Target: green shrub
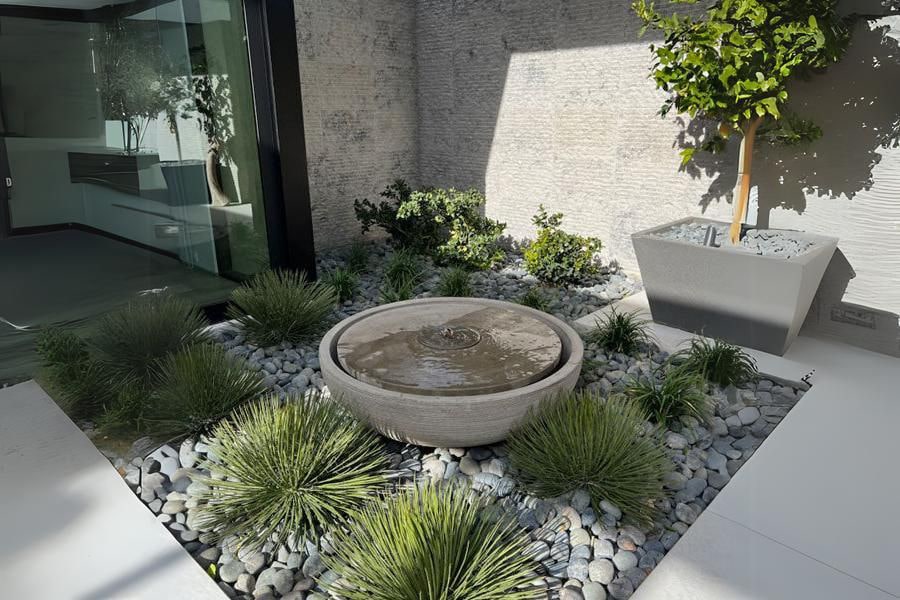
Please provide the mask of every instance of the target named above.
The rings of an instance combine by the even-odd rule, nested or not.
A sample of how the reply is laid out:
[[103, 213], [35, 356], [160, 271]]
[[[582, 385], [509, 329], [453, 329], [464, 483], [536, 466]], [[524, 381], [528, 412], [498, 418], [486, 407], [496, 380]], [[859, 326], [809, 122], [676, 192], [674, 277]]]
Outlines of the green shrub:
[[450, 267], [442, 272], [437, 290], [438, 295], [452, 297], [468, 297], [473, 295], [473, 289], [471, 283], [471, 277], [468, 271], [459, 267]]
[[335, 308], [338, 300], [337, 292], [331, 286], [316, 282], [308, 282], [305, 273], [286, 270], [271, 270], [259, 274], [233, 291], [228, 312], [229, 317], [237, 320], [251, 341], [261, 346], [269, 346], [284, 342], [296, 343], [318, 330], [325, 324], [326, 319]]
[[246, 369], [242, 360], [228, 355], [220, 345], [200, 344], [182, 350], [165, 358], [159, 369], [158, 382], [155, 386], [145, 421], [149, 432], [159, 436], [172, 436], [204, 432], [238, 406], [261, 395], [266, 389], [257, 373]]
[[756, 361], [739, 347], [720, 340], [713, 341], [700, 337], [696, 337], [691, 340], [690, 348], [676, 353], [672, 358], [672, 362], [680, 368], [699, 374], [708, 381], [724, 387], [731, 385], [737, 385], [757, 379], [759, 374]]
[[533, 585], [537, 564], [524, 554], [530, 539], [517, 529], [515, 521], [509, 514], [495, 511], [492, 519], [484, 501], [464, 487], [450, 485], [403, 488], [397, 495], [382, 497], [380, 502], [369, 503], [355, 515], [348, 528], [335, 531], [336, 554], [324, 557], [328, 566], [342, 577], [329, 588], [335, 595], [346, 600], [527, 600], [546, 597], [546, 592]]
[[369, 258], [369, 248], [362, 242], [356, 241], [350, 247], [346, 258], [347, 268], [356, 274], [365, 272], [368, 266]]
[[649, 346], [654, 339], [649, 329], [649, 323], [635, 312], [627, 313], [621, 313], [612, 307], [608, 312], [596, 320], [595, 330], [589, 334], [588, 340], [597, 344], [609, 352], [632, 354], [636, 352], [643, 346]]
[[377, 205], [367, 200], [358, 200], [353, 204], [364, 233], [374, 226], [382, 227], [399, 246], [432, 255], [438, 262], [456, 264], [477, 269], [486, 268], [503, 259], [504, 253], [499, 244], [499, 239], [505, 229], [505, 224], [489, 219], [482, 214], [485, 198], [477, 190], [435, 189], [430, 188], [415, 192], [402, 180], [398, 180], [380, 194], [386, 199]]
[[242, 406], [235, 411], [232, 418], [221, 422], [214, 428], [212, 449], [222, 464], [208, 465], [224, 475], [226, 479], [202, 478], [209, 490], [198, 495], [198, 525], [219, 539], [235, 535], [241, 547], [257, 548], [271, 538], [283, 543], [290, 534], [313, 539], [331, 526], [340, 523], [350, 511], [359, 507], [384, 485], [386, 462], [379, 436], [351, 416], [338, 402], [315, 395], [292, 398], [283, 406], [273, 397]]
[[208, 323], [197, 307], [182, 298], [166, 294], [153, 294], [129, 303], [124, 307], [107, 314], [98, 321], [91, 343], [98, 353], [98, 358], [119, 378], [135, 378], [146, 382], [157, 362], [165, 356], [186, 346], [207, 339], [203, 329]]
[[87, 344], [74, 333], [56, 328], [50, 328], [41, 332], [37, 339], [37, 351], [42, 361], [41, 381], [67, 414], [74, 419], [92, 418], [98, 414], [105, 403], [109, 401], [112, 393], [110, 375], [103, 365], [90, 355]]
[[703, 421], [708, 418], [712, 410], [711, 401], [704, 392], [705, 382], [701, 376], [685, 370], [670, 369], [663, 376], [661, 380], [642, 378], [630, 384], [625, 390], [625, 394], [643, 408], [653, 421], [661, 425], [668, 426], [682, 416], [693, 416]]
[[336, 292], [340, 303], [352, 299], [356, 293], [359, 287], [359, 278], [356, 272], [348, 268], [342, 268], [338, 267], [324, 275], [321, 280], [325, 285], [330, 285]]
[[620, 397], [605, 399], [596, 394], [582, 392], [568, 394], [545, 403], [509, 435], [507, 442], [512, 466], [519, 471], [519, 479], [529, 491], [543, 497], [556, 497], [580, 488], [589, 491], [595, 509], [604, 498], [618, 506], [630, 521], [650, 525], [656, 513], [653, 502], [664, 497], [663, 477], [673, 467], [657, 434], [644, 432], [645, 415], [636, 403]]
[[536, 286], [531, 288], [517, 300], [519, 304], [545, 312], [549, 312], [550, 306], [550, 301], [544, 293]]
[[598, 272], [598, 265], [594, 256], [601, 248], [601, 242], [598, 238], [586, 237], [568, 233], [560, 229], [563, 213], [548, 214], [542, 205], [532, 222], [538, 227], [537, 237], [525, 250], [524, 256], [526, 270], [543, 282], [554, 284], [570, 284], [577, 283]]
[[442, 237], [442, 227], [430, 214], [416, 215], [407, 215], [403, 218], [398, 217], [399, 209], [409, 201], [413, 191], [403, 179], [397, 179], [380, 194], [385, 199], [377, 205], [366, 199], [354, 201], [354, 210], [365, 234], [375, 225], [385, 230], [398, 245], [421, 252], [429, 253], [440, 244]]
[[429, 189], [412, 193], [407, 201], [401, 204], [397, 214], [398, 219], [429, 219], [438, 224], [440, 233], [439, 243], [430, 250], [438, 262], [460, 265], [475, 269], [485, 269], [502, 260], [506, 254], [499, 245], [499, 239], [505, 229], [505, 224], [485, 217], [482, 213], [485, 202], [484, 196], [474, 189], [464, 191], [451, 189]]

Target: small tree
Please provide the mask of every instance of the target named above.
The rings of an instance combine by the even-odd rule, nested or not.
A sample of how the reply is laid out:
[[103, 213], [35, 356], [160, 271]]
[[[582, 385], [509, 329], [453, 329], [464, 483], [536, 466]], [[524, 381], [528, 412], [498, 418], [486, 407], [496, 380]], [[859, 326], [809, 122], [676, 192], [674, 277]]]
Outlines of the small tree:
[[[632, 7], [644, 24], [641, 34], [650, 26], [664, 33], [663, 44], [650, 46], [655, 59], [651, 70], [657, 86], [669, 94], [660, 111], [663, 117], [672, 110], [719, 123], [718, 134], [706, 140], [698, 147], [687, 147], [682, 152], [683, 164], [688, 164], [697, 150], [716, 151], [724, 148], [725, 140], [733, 131], [742, 135], [734, 213], [729, 236], [732, 243], [737, 243], [749, 200], [754, 142], [762, 132], [769, 141], [788, 144], [812, 141], [822, 134], [815, 124], [787, 112], [788, 85], [795, 76], [811, 73], [839, 60], [849, 42], [849, 29], [836, 10], [837, 0], [717, 0], [700, 16], [664, 15], [657, 11], [652, 1], [636, 0]], [[696, 4], [698, 0], [670, 0], [682, 4]]]
[[139, 150], [150, 121], [156, 120], [160, 113], [170, 109], [171, 100], [168, 96], [168, 83], [172, 77], [172, 69], [160, 45], [156, 41], [142, 35], [141, 27], [119, 20], [115, 20], [106, 25], [96, 48], [97, 83], [105, 118], [120, 121], [122, 125], [123, 149], [129, 154]]

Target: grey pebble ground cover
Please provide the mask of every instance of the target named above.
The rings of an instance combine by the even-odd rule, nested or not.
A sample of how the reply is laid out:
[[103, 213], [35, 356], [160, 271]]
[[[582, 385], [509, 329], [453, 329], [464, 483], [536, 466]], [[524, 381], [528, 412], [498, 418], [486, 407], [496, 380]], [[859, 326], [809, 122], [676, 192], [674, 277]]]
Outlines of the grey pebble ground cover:
[[[777, 257], [788, 259], [801, 255], [811, 248], [816, 244], [801, 237], [793, 235], [788, 231], [761, 229], [750, 229], [745, 236], [735, 248], [760, 255]], [[657, 237], [677, 241], [682, 241], [700, 245], [704, 244], [707, 228], [711, 226], [716, 230], [716, 243], [720, 245], [727, 244], [728, 226], [722, 225], [718, 226], [700, 222], [690, 222], [674, 226], [657, 233]]]
[[[619, 509], [606, 501], [592, 509], [588, 495], [580, 491], [556, 499], [540, 499], [524, 493], [510, 467], [504, 445], [466, 448], [424, 448], [387, 441], [385, 445], [394, 477], [400, 481], [459, 480], [511, 507], [532, 541], [527, 551], [542, 565], [538, 585], [547, 590], [547, 598], [596, 600], [628, 598], [800, 398], [803, 391], [764, 378], [739, 388], [711, 390], [716, 412], [707, 424], [685, 417], [663, 434], [675, 468], [665, 483], [670, 497], [659, 504], [660, 516], [654, 528], [640, 529], [624, 524]], [[148, 439], [138, 440], [132, 450], [135, 459], [115, 459], [131, 488], [204, 568], [212, 568], [223, 592], [230, 597], [252, 599], [326, 600], [323, 586], [338, 576], [324, 567], [321, 555], [332, 550], [328, 536], [318, 540], [289, 539], [281, 545], [270, 542], [258, 551], [238, 552], [231, 541], [215, 544], [209, 534], [198, 530], [194, 522], [199, 484], [191, 476], [208, 473], [200, 465], [216, 459], [204, 437], [158, 448]], [[316, 339], [305, 344], [258, 348], [246, 343], [239, 331], [224, 326], [216, 330], [217, 339], [233, 354], [246, 357], [251, 367], [263, 372], [269, 387], [281, 393], [300, 393], [312, 388], [327, 391], [319, 370]], [[631, 378], [651, 375], [667, 357], [659, 352], [612, 356], [587, 343], [582, 384], [605, 395], [622, 390]], [[555, 312], [571, 321], [636, 288], [633, 283], [617, 273], [606, 274], [589, 290], [564, 291]], [[521, 277], [514, 263], [497, 272], [479, 277], [476, 294], [513, 299], [532, 285]], [[341, 313], [350, 314], [376, 303], [379, 276], [364, 276], [360, 298], [343, 306]]]

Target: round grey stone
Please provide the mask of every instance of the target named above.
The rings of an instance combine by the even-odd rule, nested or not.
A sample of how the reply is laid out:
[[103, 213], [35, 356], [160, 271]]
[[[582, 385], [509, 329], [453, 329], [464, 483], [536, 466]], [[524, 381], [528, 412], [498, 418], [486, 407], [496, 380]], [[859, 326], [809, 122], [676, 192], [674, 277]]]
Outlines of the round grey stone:
[[633, 552], [621, 550], [615, 554], [612, 560], [616, 567], [620, 571], [626, 571], [636, 567], [638, 563], [638, 558]]
[[606, 589], [599, 583], [591, 581], [585, 584], [581, 589], [584, 600], [606, 600], [607, 596]]
[[613, 579], [615, 575], [615, 568], [613, 564], [610, 560], [604, 558], [602, 559], [597, 559], [591, 562], [588, 567], [590, 580], [605, 585], [610, 583]]

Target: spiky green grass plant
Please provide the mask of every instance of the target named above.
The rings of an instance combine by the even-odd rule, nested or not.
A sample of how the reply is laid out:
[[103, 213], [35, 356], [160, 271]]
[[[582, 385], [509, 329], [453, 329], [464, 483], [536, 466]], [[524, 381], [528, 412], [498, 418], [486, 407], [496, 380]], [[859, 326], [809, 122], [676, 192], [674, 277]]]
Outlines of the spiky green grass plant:
[[358, 273], [350, 269], [338, 267], [328, 272], [322, 276], [321, 280], [323, 284], [331, 286], [336, 292], [340, 303], [352, 299], [356, 293], [359, 287], [359, 278]]
[[649, 346], [653, 341], [653, 337], [649, 329], [648, 322], [635, 312], [618, 312], [615, 308], [611, 308], [608, 312], [596, 320], [595, 329], [588, 335], [588, 341], [596, 343], [606, 351], [631, 355], [645, 346]]
[[470, 274], [466, 269], [459, 267], [451, 267], [444, 270], [441, 274], [437, 289], [437, 295], [449, 297], [468, 297], [473, 295], [473, 291]]
[[40, 377], [41, 381], [67, 414], [74, 419], [92, 418], [97, 415], [105, 403], [109, 401], [111, 394], [109, 373], [102, 365], [90, 355], [87, 344], [73, 332], [55, 328], [50, 328], [41, 332], [37, 338], [36, 347], [42, 362]]
[[618, 396], [605, 399], [595, 393], [575, 392], [547, 401], [529, 415], [523, 423], [509, 435], [507, 442], [512, 466], [518, 470], [520, 480], [530, 492], [543, 497], [556, 497], [580, 488], [588, 491], [596, 509], [601, 500], [608, 500], [620, 508], [628, 519], [639, 524], [650, 524], [656, 514], [653, 502], [664, 497], [663, 477], [673, 467], [656, 432], [646, 433], [644, 429], [645, 415], [636, 403]]
[[550, 302], [546, 296], [537, 286], [531, 287], [531, 288], [517, 300], [519, 304], [545, 312], [549, 312]]
[[352, 271], [356, 273], [362, 273], [367, 269], [369, 260], [369, 249], [365, 243], [358, 241], [352, 244], [348, 251], [346, 259], [347, 267]]
[[486, 510], [485, 500], [463, 487], [450, 484], [438, 487], [433, 485], [405, 488], [398, 493], [368, 504], [355, 514], [348, 527], [334, 532], [336, 554], [324, 557], [328, 565], [342, 577], [330, 587], [333, 593], [346, 600], [531, 600], [546, 597], [546, 592], [532, 585], [537, 575], [535, 562], [524, 554], [530, 539], [518, 529], [514, 520], [508, 513]]
[[655, 423], [666, 426], [670, 425], [680, 417], [685, 416], [696, 417], [702, 421], [708, 418], [712, 410], [712, 402], [705, 392], [705, 382], [702, 376], [688, 370], [668, 369], [659, 381], [655, 376], [651, 378], [641, 378], [631, 383], [625, 390], [625, 395], [640, 405]]
[[266, 389], [257, 373], [246, 369], [242, 360], [228, 355], [221, 346], [212, 344], [199, 344], [184, 349], [165, 358], [159, 369], [158, 381], [153, 392], [145, 420], [148, 430], [156, 436], [174, 436], [204, 432], [238, 406], [261, 395]]
[[221, 422], [213, 430], [213, 451], [222, 464], [208, 465], [224, 475], [226, 479], [203, 478], [209, 490], [199, 496], [198, 525], [220, 539], [234, 535], [242, 547], [257, 548], [271, 538], [283, 543], [290, 534], [313, 539], [331, 526], [342, 522], [350, 511], [358, 508], [385, 484], [386, 461], [379, 437], [335, 401], [314, 395], [290, 399], [282, 406], [274, 396], [239, 407], [230, 419]]
[[119, 378], [135, 378], [146, 382], [158, 361], [167, 355], [189, 345], [207, 339], [203, 329], [208, 323], [196, 306], [179, 297], [166, 294], [150, 294], [100, 318], [90, 342], [97, 352], [99, 359]]
[[384, 274], [384, 280], [381, 287], [381, 301], [385, 303], [396, 302], [411, 299], [415, 294], [416, 289], [422, 281], [424, 272], [421, 257], [411, 250], [406, 248], [400, 248], [395, 250], [385, 265]]
[[738, 385], [757, 379], [759, 375], [756, 361], [739, 347], [717, 339], [711, 340], [701, 337], [696, 337], [691, 340], [690, 347], [675, 354], [672, 358], [672, 362], [680, 369], [684, 369], [701, 375], [708, 381], [723, 387], [730, 385]]
[[228, 312], [229, 317], [237, 320], [251, 341], [262, 346], [270, 346], [284, 342], [297, 343], [323, 326], [337, 304], [338, 294], [332, 286], [317, 282], [309, 282], [305, 273], [287, 270], [273, 270], [263, 272], [233, 291]]

